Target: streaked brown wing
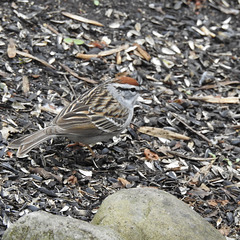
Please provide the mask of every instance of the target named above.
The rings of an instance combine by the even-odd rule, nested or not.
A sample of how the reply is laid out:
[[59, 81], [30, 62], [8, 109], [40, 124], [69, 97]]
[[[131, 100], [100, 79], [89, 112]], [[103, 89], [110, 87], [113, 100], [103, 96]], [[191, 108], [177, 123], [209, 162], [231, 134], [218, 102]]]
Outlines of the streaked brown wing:
[[[106, 96], [98, 96], [91, 94], [91, 102], [89, 98], [86, 105], [83, 97], [83, 100], [77, 99], [73, 102], [67, 107], [62, 110], [58, 116], [54, 119], [53, 123], [70, 133], [76, 134], [80, 133], [84, 130], [89, 130], [97, 128], [105, 132], [118, 132], [122, 129], [124, 124], [127, 119], [128, 115], [128, 110], [121, 106], [115, 99], [111, 99], [111, 101], [106, 101], [110, 98], [106, 98]], [[101, 102], [105, 101], [104, 104], [99, 104], [97, 97], [101, 97]], [[89, 107], [90, 103], [95, 103], [90, 105], [94, 107]]]

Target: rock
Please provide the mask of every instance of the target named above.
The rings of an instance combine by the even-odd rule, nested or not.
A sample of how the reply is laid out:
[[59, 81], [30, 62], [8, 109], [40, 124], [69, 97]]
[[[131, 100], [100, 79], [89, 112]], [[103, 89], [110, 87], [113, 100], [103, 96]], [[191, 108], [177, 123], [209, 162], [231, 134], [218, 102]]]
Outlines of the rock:
[[68, 217], [65, 217], [51, 214], [41, 211], [31, 213], [22, 217], [15, 223], [7, 229], [3, 236], [3, 240], [27, 240], [32, 239], [43, 240], [76, 240], [74, 239], [95, 240], [120, 240], [121, 238], [112, 229], [108, 229], [102, 226], [91, 225], [91, 224], [86, 222]]
[[197, 240], [224, 240], [225, 238], [212, 226], [186, 204], [179, 200], [175, 197], [168, 193], [163, 191], [151, 188], [136, 188], [134, 189], [122, 190], [106, 198], [91, 223], [103, 226], [108, 226], [118, 232], [123, 239], [128, 240], [192, 240], [192, 239]]

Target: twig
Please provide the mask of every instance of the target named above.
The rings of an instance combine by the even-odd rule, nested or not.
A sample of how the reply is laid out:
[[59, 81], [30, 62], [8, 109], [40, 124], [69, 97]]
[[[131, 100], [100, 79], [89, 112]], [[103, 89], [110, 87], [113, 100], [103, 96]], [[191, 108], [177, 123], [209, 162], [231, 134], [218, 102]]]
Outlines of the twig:
[[126, 44], [127, 45], [123, 45], [116, 48], [100, 52], [97, 54], [87, 54], [79, 53], [75, 56], [78, 58], [87, 59], [99, 57], [102, 57], [114, 54], [115, 53], [117, 53], [123, 50], [125, 50], [130, 46]]
[[125, 45], [123, 45], [116, 48], [100, 52], [98, 54], [99, 57], [111, 55], [115, 53], [119, 52], [123, 50], [125, 50], [130, 46], [127, 44]]
[[139, 127], [138, 130], [140, 132], [151, 136], [163, 138], [170, 139], [176, 139], [189, 140], [191, 139], [187, 136], [180, 134], [167, 130], [159, 128], [152, 127], [146, 126], [141, 126], [143, 127]]
[[59, 35], [59, 32], [54, 28], [50, 25], [46, 23], [42, 25], [47, 28], [51, 31], [57, 35]]
[[74, 95], [74, 96], [76, 100], [77, 96], [76, 93], [71, 84], [65, 74], [64, 77], [71, 89]]
[[194, 133], [196, 134], [209, 143], [209, 145], [212, 145], [212, 142], [206, 137], [202, 134], [195, 130], [186, 123], [180, 118], [176, 115], [176, 114], [172, 113], [175, 118], [176, 118], [189, 129]]
[[44, 60], [38, 58], [28, 53], [17, 50], [16, 51], [17, 54], [22, 56], [25, 57], [33, 59], [41, 63], [46, 66], [51, 68], [55, 70], [55, 67], [48, 63]]
[[240, 129], [240, 125], [231, 125], [228, 127], [236, 129]]
[[216, 84], [207, 85], [197, 88], [198, 89], [208, 89], [215, 88], [220, 86], [224, 86], [234, 84], [239, 84], [239, 81], [226, 81], [224, 82], [220, 82]]
[[61, 63], [59, 63], [62, 68], [73, 76], [81, 80], [94, 84], [98, 83], [97, 82], [91, 79], [85, 77], [81, 77], [71, 69], [67, 66]]
[[211, 161], [215, 159], [216, 158], [200, 158], [188, 156], [185, 155], [177, 152], [175, 151], [166, 150], [168, 151], [166, 152], [176, 156], [186, 159], [194, 161]]

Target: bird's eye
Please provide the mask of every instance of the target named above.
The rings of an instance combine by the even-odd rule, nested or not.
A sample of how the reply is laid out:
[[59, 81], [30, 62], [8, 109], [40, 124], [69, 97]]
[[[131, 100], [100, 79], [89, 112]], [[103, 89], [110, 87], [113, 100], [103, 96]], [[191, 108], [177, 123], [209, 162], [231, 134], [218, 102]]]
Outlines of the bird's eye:
[[135, 88], [131, 88], [130, 90], [131, 92], [135, 92], [137, 90]]

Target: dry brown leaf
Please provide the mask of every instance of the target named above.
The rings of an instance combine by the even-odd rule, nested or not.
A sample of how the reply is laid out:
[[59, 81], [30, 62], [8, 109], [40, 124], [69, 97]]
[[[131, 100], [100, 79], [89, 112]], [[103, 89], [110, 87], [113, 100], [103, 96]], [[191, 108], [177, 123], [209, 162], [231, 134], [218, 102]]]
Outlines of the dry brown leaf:
[[211, 195], [211, 193], [206, 191], [201, 188], [194, 187], [193, 189], [188, 192], [190, 195], [194, 196], [198, 196], [202, 198], [206, 197], [207, 196]]
[[159, 160], [159, 158], [158, 154], [155, 153], [148, 149], [145, 149], [144, 152], [144, 154], [147, 160], [154, 161]]
[[148, 61], [150, 61], [151, 57], [139, 44], [136, 43], [133, 45], [137, 46], [137, 50], [141, 55], [142, 57]]
[[125, 186], [132, 184], [130, 182], [123, 178], [119, 177], [118, 180], [122, 185], [123, 187], [127, 187]]
[[14, 40], [11, 38], [10, 37], [9, 42], [7, 50], [7, 53], [9, 58], [14, 58], [16, 55], [16, 49]]
[[107, 46], [109, 45], [104, 41], [93, 41], [89, 43], [88, 46], [88, 47], [93, 48], [97, 48], [102, 49]]
[[76, 184], [78, 181], [76, 176], [72, 175], [68, 177], [67, 181], [69, 184], [76, 185]]
[[116, 80], [117, 79], [121, 81], [121, 83], [126, 83], [133, 82], [137, 81], [135, 79], [127, 76], [121, 75], [123, 76], [116, 76]]
[[216, 207], [218, 204], [216, 200], [214, 199], [210, 199], [212, 200], [208, 200], [207, 202], [209, 206]]
[[141, 58], [144, 58], [139, 52], [136, 48], [133, 52], [133, 54]]
[[219, 201], [223, 207], [224, 206], [227, 205], [229, 202], [229, 200], [225, 199], [227, 200], [219, 200]]
[[211, 169], [213, 164], [216, 160], [214, 157], [211, 162], [207, 165], [206, 165], [199, 169], [201, 170], [198, 172], [192, 177], [191, 178], [189, 181], [189, 183], [194, 184], [194, 185], [197, 184], [202, 173], [205, 177], [208, 174]]
[[99, 22], [85, 18], [77, 15], [66, 12], [62, 12], [63, 15], [72, 19], [82, 22], [95, 25], [98, 26], [105, 26]]
[[157, 137], [169, 139], [177, 139], [186, 140], [190, 140], [190, 138], [184, 135], [176, 133], [171, 131], [153, 127], [143, 126], [138, 129], [139, 132], [152, 136]]
[[213, 96], [209, 95], [211, 96], [197, 97], [198, 96], [189, 97], [190, 100], [198, 100], [207, 102], [212, 103], [225, 104], [223, 103], [227, 104], [225, 103], [233, 104], [240, 103], [239, 101], [239, 97], [228, 97], [224, 98], [216, 96]]
[[47, 171], [43, 168], [38, 167], [34, 168], [33, 167], [29, 167], [30, 172], [36, 173], [43, 177], [45, 179], [47, 179], [54, 178], [60, 182], [62, 181], [62, 177], [60, 176]]
[[232, 229], [228, 226], [222, 226], [219, 230], [222, 235], [224, 236], [228, 236], [231, 230]]
[[13, 155], [14, 154], [10, 151], [8, 151], [6, 152], [7, 156], [11, 158]]

